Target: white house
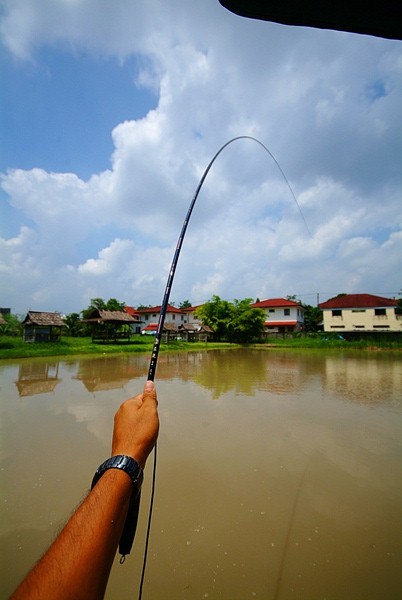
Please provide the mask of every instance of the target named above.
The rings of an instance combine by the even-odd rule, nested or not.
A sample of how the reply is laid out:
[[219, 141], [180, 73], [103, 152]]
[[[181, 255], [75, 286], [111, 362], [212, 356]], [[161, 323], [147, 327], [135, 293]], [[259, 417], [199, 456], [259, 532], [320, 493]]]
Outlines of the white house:
[[251, 307], [255, 308], [264, 309], [266, 316], [265, 327], [267, 333], [283, 333], [299, 331], [303, 329], [304, 321], [304, 308], [298, 303], [291, 300], [279, 298], [269, 299], [251, 304]]
[[397, 314], [397, 301], [394, 299], [385, 298], [369, 294], [345, 294], [319, 304], [319, 308], [323, 311], [324, 331], [328, 332], [333, 331], [340, 332], [365, 331], [376, 332], [380, 331], [395, 332], [402, 332], [402, 315]]
[[[136, 310], [142, 321], [141, 328], [141, 332], [144, 330], [150, 330], [154, 329], [156, 332], [156, 327], [159, 319], [162, 306], [156, 306], [154, 307], [149, 307], [137, 309]], [[186, 315], [181, 309], [168, 305], [167, 307], [165, 319], [165, 324], [170, 324], [175, 325], [177, 329], [178, 326], [188, 321]]]

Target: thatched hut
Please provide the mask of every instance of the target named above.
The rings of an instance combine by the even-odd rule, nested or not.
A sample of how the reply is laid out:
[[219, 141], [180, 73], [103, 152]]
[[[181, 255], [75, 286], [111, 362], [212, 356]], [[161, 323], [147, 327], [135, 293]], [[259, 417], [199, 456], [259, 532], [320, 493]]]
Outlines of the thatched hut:
[[94, 309], [83, 321], [90, 324], [92, 328], [92, 341], [115, 342], [124, 340], [129, 341], [132, 333], [132, 325], [139, 322], [138, 318], [131, 315], [124, 311], [113, 311]]
[[186, 341], [208, 341], [208, 338], [212, 337], [214, 333], [213, 329], [206, 325], [197, 323], [186, 323], [179, 326], [178, 330], [180, 337]]
[[64, 324], [62, 317], [59, 313], [53, 312], [29, 311], [22, 323], [23, 329], [23, 340], [26, 342], [54, 342], [60, 340], [62, 328]]

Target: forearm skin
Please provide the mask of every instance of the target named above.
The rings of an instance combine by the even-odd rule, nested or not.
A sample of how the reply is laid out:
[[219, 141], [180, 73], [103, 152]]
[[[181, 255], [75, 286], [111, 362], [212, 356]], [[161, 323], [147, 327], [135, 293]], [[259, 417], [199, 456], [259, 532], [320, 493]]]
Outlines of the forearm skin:
[[43, 600], [47, 598], [54, 600], [99, 600], [103, 598], [111, 568], [125, 521], [132, 487], [132, 482], [127, 474], [117, 469], [111, 469], [104, 474], [76, 511], [45, 555], [39, 561], [11, 597], [10, 600]]

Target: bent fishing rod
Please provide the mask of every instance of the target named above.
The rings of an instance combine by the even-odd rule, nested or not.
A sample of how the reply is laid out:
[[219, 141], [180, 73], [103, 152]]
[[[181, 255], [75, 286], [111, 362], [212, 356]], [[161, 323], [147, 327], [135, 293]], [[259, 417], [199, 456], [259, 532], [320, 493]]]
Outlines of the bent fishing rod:
[[[162, 303], [150, 361], [147, 379], [154, 382], [165, 319], [172, 287], [177, 265], [186, 231], [197, 199], [204, 182], [214, 162], [227, 146], [238, 140], [248, 139], [257, 143], [267, 152], [278, 168], [296, 204], [309, 235], [311, 235], [308, 226], [295, 195], [285, 174], [275, 157], [265, 145], [255, 137], [245, 135], [232, 138], [219, 149], [209, 163], [202, 176], [191, 201], [181, 229], [168, 276]], [[137, 496], [131, 498], [128, 513], [119, 546], [119, 551], [122, 556], [120, 562], [124, 562], [125, 557], [131, 550], [137, 526], [140, 502], [140, 491]], [[154, 464], [151, 497], [142, 572], [139, 595], [139, 600], [142, 596], [142, 587], [144, 579], [148, 546], [154, 494], [156, 466], [156, 445], [154, 451]]]

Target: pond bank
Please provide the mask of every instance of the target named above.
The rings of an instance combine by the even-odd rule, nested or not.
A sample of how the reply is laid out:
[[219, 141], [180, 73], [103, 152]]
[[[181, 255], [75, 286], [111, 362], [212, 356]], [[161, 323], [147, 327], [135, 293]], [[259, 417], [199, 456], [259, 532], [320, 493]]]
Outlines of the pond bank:
[[[27, 343], [19, 338], [3, 335], [0, 339], [0, 359], [30, 358], [52, 356], [56, 357], [84, 355], [95, 355], [137, 353], [151, 353], [153, 346], [153, 337], [135, 336], [128, 342], [112, 343], [93, 343], [90, 337], [81, 338], [75, 337], [63, 337], [59, 342]], [[303, 336], [298, 338], [280, 338], [262, 343], [248, 345], [245, 347], [263, 349], [336, 349], [361, 350], [376, 352], [402, 351], [402, 342], [391, 341], [388, 343], [383, 341], [379, 344], [370, 339], [351, 342], [334, 338], [328, 338]], [[182, 351], [186, 352], [217, 349], [232, 349], [241, 347], [241, 345], [227, 342], [186, 342], [175, 340], [161, 345], [161, 352]]]

